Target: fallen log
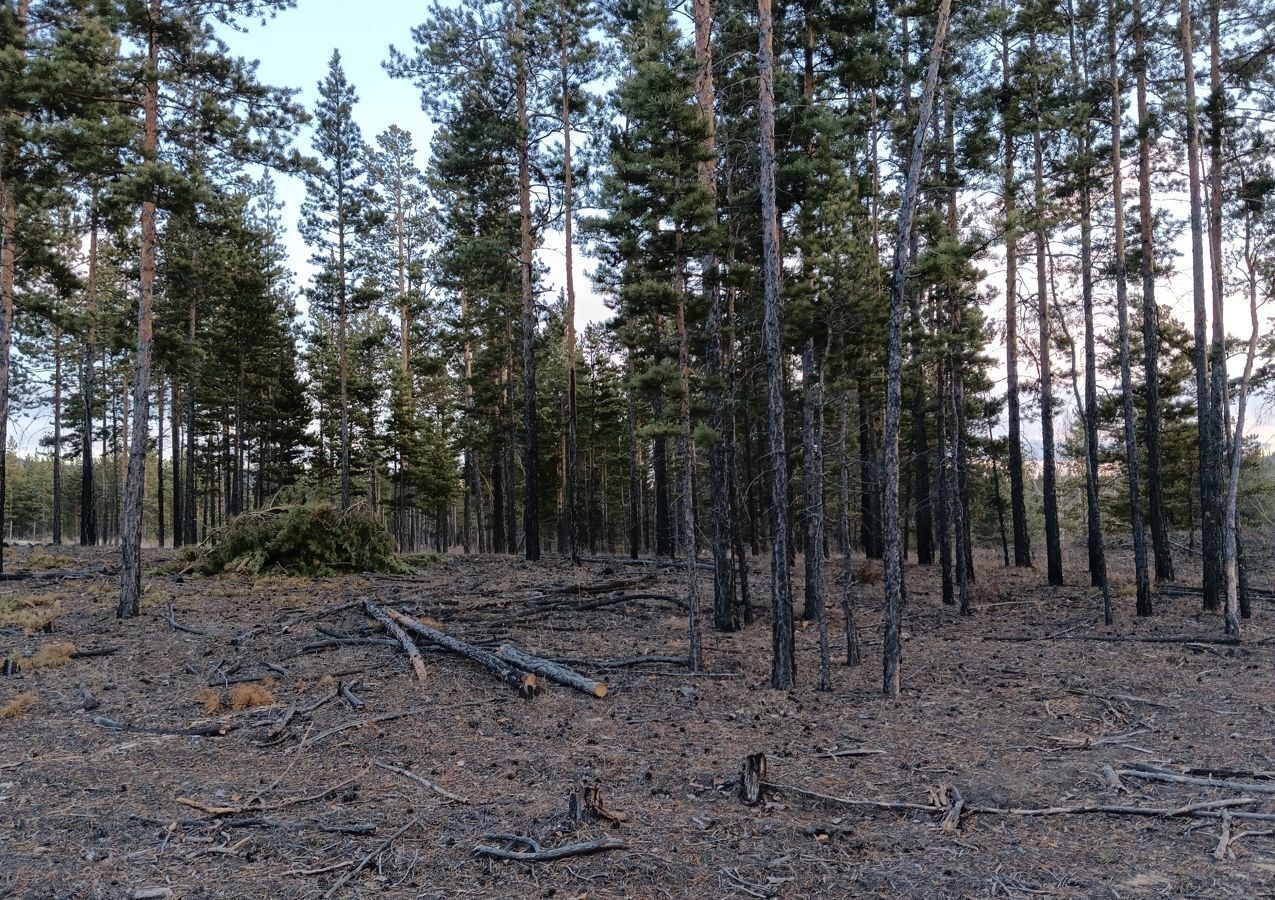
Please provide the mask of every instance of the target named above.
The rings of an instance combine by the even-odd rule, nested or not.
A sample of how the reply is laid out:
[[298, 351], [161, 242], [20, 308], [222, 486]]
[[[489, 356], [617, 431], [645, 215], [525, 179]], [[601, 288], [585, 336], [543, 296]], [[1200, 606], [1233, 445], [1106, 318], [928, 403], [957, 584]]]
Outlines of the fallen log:
[[491, 671], [501, 680], [515, 687], [524, 698], [534, 696], [538, 689], [537, 675], [516, 668], [495, 654], [449, 635], [431, 627], [416, 619], [391, 609], [386, 609], [385, 614], [404, 628], [449, 651], [478, 663]]
[[389, 633], [397, 640], [407, 655], [416, 674], [418, 681], [423, 682], [427, 681], [427, 672], [423, 658], [415, 643], [391, 616], [392, 610], [388, 611], [383, 609], [370, 599], [365, 599], [362, 605], [369, 616], [384, 626]]
[[547, 659], [529, 654], [512, 644], [504, 643], [496, 652], [497, 656], [517, 667], [560, 684], [568, 686], [597, 698], [604, 698], [608, 692], [608, 686], [604, 683], [590, 679], [567, 667]]

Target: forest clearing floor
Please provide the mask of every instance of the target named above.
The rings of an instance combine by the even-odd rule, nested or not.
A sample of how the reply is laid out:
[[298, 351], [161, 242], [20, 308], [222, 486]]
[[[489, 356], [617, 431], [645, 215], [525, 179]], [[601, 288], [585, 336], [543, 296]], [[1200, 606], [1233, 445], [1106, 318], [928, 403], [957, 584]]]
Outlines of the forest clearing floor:
[[[1116, 592], [1116, 626], [1107, 629], [1074, 550], [1067, 588], [1043, 587], [1043, 571], [1001, 570], [998, 557], [981, 558], [974, 616], [940, 603], [937, 567], [909, 567], [901, 699], [880, 697], [880, 584], [854, 588], [864, 663], [844, 666], [839, 559], [829, 565], [834, 690], [818, 693], [818, 628], [798, 631], [798, 689], [771, 691], [768, 565], [750, 561], [758, 622], [733, 635], [711, 631], [711, 573], [701, 580], [706, 671], [693, 675], [669, 660], [604, 668], [638, 655], [682, 656], [687, 626], [682, 608], [662, 598], [603, 603], [623, 595], [685, 595], [684, 568], [598, 559], [575, 569], [558, 558], [532, 564], [508, 557], [451, 557], [425, 565], [419, 575], [303, 579], [150, 575], [141, 619], [116, 620], [115, 549], [43, 548], [7, 550], [6, 568], [91, 569], [85, 578], [46, 576], [0, 583], [0, 609], [55, 612], [50, 634], [0, 627], [0, 654], [53, 663], [0, 678], [0, 709], [19, 701], [0, 723], [0, 898], [606, 897], [1275, 897], [1275, 821], [1234, 819], [1226, 848], [1219, 818], [1083, 814], [1028, 816], [973, 812], [945, 830], [934, 811], [846, 806], [774, 788], [756, 808], [741, 802], [737, 782], [745, 755], [766, 752], [769, 781], [827, 795], [933, 806], [951, 803], [954, 786], [968, 805], [1003, 808], [1093, 804], [1163, 808], [1252, 796], [1239, 810], [1275, 814], [1275, 603], [1260, 597], [1240, 645], [1220, 644], [1221, 616], [1200, 613], [1198, 596], [1161, 593], [1154, 618], [1137, 620], [1128, 590]], [[356, 602], [366, 597], [428, 620], [451, 635], [492, 646], [506, 639], [610, 684], [600, 700], [552, 683], [529, 701], [466, 658], [426, 651], [423, 684], [395, 645], [346, 642], [304, 653], [307, 643], [381, 636]], [[525, 850], [484, 835], [525, 835], [547, 849], [611, 836], [626, 848], [536, 864], [477, 857], [476, 843]], [[1103, 773], [1135, 764], [1219, 774], [1264, 792], [1117, 776], [1124, 793]], [[1254, 587], [1271, 588], [1270, 537], [1249, 542]], [[588, 783], [602, 799], [580, 822], [568, 815], [568, 797]], [[1099, 636], [1198, 636], [1200, 642], [1099, 641]], [[87, 656], [40, 648], [58, 642], [112, 654]], [[149, 565], [172, 558], [172, 551], [147, 551]]]

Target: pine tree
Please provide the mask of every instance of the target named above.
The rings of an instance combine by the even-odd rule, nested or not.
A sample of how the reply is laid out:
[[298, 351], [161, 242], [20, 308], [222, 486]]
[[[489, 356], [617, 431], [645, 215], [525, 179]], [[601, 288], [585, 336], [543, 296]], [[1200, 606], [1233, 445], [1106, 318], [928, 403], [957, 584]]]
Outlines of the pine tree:
[[365, 213], [372, 194], [366, 182], [366, 153], [360, 130], [353, 117], [357, 96], [354, 87], [347, 81], [338, 52], [334, 50], [326, 76], [319, 86], [319, 103], [315, 111], [314, 146], [320, 161], [306, 174], [307, 198], [302, 208], [301, 232], [314, 251], [317, 264], [332, 261], [331, 277], [335, 288], [339, 395], [339, 486], [341, 508], [349, 507], [351, 500], [351, 473], [349, 378], [349, 341], [350, 295], [354, 285], [354, 269], [348, 256], [354, 242], [367, 228]]

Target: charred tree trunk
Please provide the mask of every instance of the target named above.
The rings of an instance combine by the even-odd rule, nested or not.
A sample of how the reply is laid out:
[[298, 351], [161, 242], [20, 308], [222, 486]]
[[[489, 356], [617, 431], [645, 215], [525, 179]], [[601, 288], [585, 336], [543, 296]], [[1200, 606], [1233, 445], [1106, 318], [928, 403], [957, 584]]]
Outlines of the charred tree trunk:
[[524, 425], [524, 552], [528, 562], [540, 559], [540, 527], [535, 359], [534, 346], [538, 318], [534, 290], [534, 247], [530, 190], [530, 165], [531, 141], [528, 105], [528, 82], [529, 78], [524, 13], [520, 0], [516, 6], [515, 64], [518, 131], [518, 179], [520, 226], [520, 251], [519, 262], [522, 296], [522, 342]]

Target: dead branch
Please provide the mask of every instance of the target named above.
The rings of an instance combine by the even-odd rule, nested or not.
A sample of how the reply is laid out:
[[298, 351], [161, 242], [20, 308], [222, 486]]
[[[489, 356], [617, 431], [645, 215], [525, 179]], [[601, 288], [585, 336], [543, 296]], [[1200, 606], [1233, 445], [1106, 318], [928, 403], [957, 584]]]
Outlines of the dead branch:
[[[476, 856], [530, 863], [544, 863], [577, 856], [589, 855], [607, 851], [628, 849], [627, 844], [615, 839], [608, 838], [598, 841], [581, 842], [547, 850], [516, 851], [483, 844], [475, 845], [473, 852]], [[511, 843], [521, 843], [528, 846], [539, 846], [530, 839], [516, 836], [500, 836], [505, 838]], [[487, 836], [489, 840], [496, 836]]]
[[273, 811], [324, 799], [356, 782], [367, 772], [366, 768], [363, 772], [328, 787], [317, 793], [283, 800], [274, 803], [257, 805], [252, 803], [236, 806], [213, 806], [188, 797], [176, 797], [175, 802], [216, 817], [240, 814], [247, 812], [260, 812]]
[[357, 710], [362, 708], [366, 705], [365, 701], [355, 696], [347, 683], [342, 680], [338, 686], [338, 690], [342, 698], [349, 704], [352, 709]]
[[396, 773], [418, 783], [442, 797], [452, 801], [468, 805], [469, 801], [408, 770], [394, 766], [378, 761], [374, 761], [374, 765], [384, 770]]
[[365, 599], [362, 606], [369, 616], [384, 626], [387, 631], [397, 640], [408, 657], [419, 681], [423, 683], [427, 680], [427, 672], [423, 658], [415, 643], [411, 638], [389, 614], [370, 599]]
[[344, 875], [324, 894], [325, 898], [333, 896], [348, 882], [360, 872], [379, 855], [390, 847], [395, 840], [419, 823], [419, 818], [414, 818], [401, 827], [379, 844], [368, 854], [349, 872]]
[[177, 728], [140, 726], [124, 723], [105, 717], [99, 716], [91, 718], [91, 724], [101, 728], [123, 732], [204, 737], [212, 737], [223, 736], [234, 730], [236, 726], [229, 723], [218, 723], [190, 728]]
[[170, 626], [175, 630], [199, 636], [206, 636], [210, 633], [208, 631], [184, 624], [176, 620], [174, 609], [170, 603], [167, 608], [166, 620]]
[[1248, 793], [1259, 793], [1275, 795], [1275, 784], [1267, 784], [1236, 781], [1225, 779], [1220, 780], [1180, 774], [1141, 763], [1125, 763], [1128, 768], [1119, 770], [1118, 775], [1134, 777], [1146, 780], [1224, 789]]

